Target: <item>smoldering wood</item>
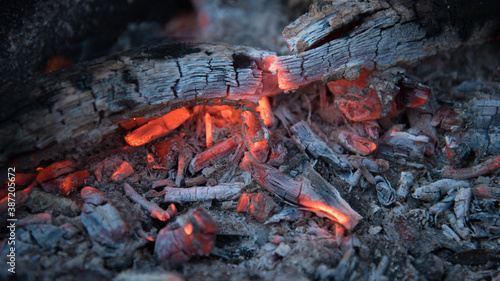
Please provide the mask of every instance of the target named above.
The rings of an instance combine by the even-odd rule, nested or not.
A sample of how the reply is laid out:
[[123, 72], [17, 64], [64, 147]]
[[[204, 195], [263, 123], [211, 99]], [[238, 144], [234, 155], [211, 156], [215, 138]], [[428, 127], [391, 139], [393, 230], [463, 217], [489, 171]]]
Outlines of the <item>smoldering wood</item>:
[[76, 145], [95, 144], [118, 127], [118, 123], [135, 117], [150, 116], [160, 116], [178, 107], [218, 100], [231, 104], [257, 102], [261, 95], [273, 92], [273, 76], [266, 70], [265, 59], [275, 57], [274, 53], [249, 47], [212, 44], [179, 43], [125, 52], [45, 75], [28, 83], [0, 90], [3, 109], [0, 115], [0, 127], [4, 135], [0, 141], [1, 161], [5, 162], [11, 156], [52, 148], [64, 149]]
[[284, 89], [294, 89], [317, 80], [331, 81], [341, 79], [356, 80], [363, 68], [383, 70], [398, 64], [408, 64], [436, 54], [454, 49], [462, 45], [481, 43], [499, 33], [499, 19], [492, 10], [498, 10], [499, 4], [493, 1], [480, 5], [465, 1], [372, 1], [354, 2], [346, 0], [342, 1], [320, 1], [313, 2], [310, 11], [297, 19], [283, 31], [289, 46], [297, 55], [279, 57], [278, 63], [282, 69], [280, 77], [280, 86]]
[[[192, 44], [182, 43], [127, 52], [77, 66], [15, 85], [11, 84], [1, 89], [3, 110], [0, 116], [0, 126], [5, 137], [0, 140], [1, 163], [14, 156], [35, 153], [36, 161], [23, 157], [24, 161], [38, 162], [46, 158], [53, 158], [52, 152], [77, 146], [81, 149], [98, 143], [115, 129], [118, 123], [134, 117], [160, 115], [178, 107], [199, 102], [221, 99], [228, 103], [237, 103], [241, 100], [255, 102], [261, 94], [277, 93], [276, 79], [281, 89], [293, 89], [317, 80], [356, 79], [363, 67], [370, 69], [384, 69], [398, 64], [414, 62], [434, 54], [452, 49], [464, 44], [481, 42], [498, 31], [498, 20], [490, 6], [497, 4], [482, 5], [480, 9], [468, 10], [460, 3], [453, 2], [448, 9], [440, 9], [443, 3], [409, 1], [404, 5], [391, 1], [373, 1], [358, 3], [347, 1], [319, 1], [312, 6], [311, 11], [290, 25], [284, 33], [296, 55], [278, 57], [274, 65], [267, 65], [265, 59], [275, 57], [274, 53], [245, 47], [216, 44]], [[463, 21], [452, 21], [458, 15]], [[270, 75], [269, 70], [275, 71], [278, 75]]]
[[293, 204], [298, 205], [317, 214], [328, 218], [340, 224], [348, 230], [352, 230], [362, 218], [355, 210], [353, 210], [336, 189], [311, 168], [304, 172], [304, 175], [294, 179], [274, 168], [265, 164], [258, 163], [252, 156], [246, 153], [240, 165], [242, 169], [250, 173], [256, 182], [270, 192]]
[[153, 202], [147, 200], [142, 196], [138, 194], [132, 186], [127, 183], [124, 183], [123, 188], [127, 196], [134, 202], [138, 204], [143, 208], [149, 212], [152, 217], [164, 221], [169, 219], [173, 216], [175, 212], [167, 211], [163, 210], [163, 209]]
[[308, 179], [325, 201], [332, 206], [334, 206], [349, 216], [353, 220], [352, 225], [355, 225], [358, 221], [362, 219], [361, 215], [360, 215], [354, 210], [351, 207], [342, 197], [339, 191], [319, 174], [316, 172], [312, 166], [308, 166], [304, 173], [304, 177]]

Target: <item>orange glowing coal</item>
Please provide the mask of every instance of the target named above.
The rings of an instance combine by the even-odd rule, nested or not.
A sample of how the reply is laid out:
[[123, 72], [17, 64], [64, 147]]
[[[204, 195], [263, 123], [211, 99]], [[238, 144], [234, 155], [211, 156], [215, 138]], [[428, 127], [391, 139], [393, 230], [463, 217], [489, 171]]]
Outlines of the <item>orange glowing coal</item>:
[[211, 147], [213, 144], [213, 135], [212, 120], [211, 115], [207, 112], [204, 117], [205, 126], [206, 130], [206, 145], [207, 147]]
[[259, 104], [257, 108], [256, 107], [257, 112], [259, 112], [265, 126], [269, 128], [272, 126], [273, 122], [273, 115], [269, 99], [265, 96], [259, 100], [258, 104]]
[[187, 235], [191, 235], [193, 231], [193, 225], [190, 223], [188, 224], [184, 227], [184, 231]]
[[169, 215], [163, 212], [163, 213], [160, 212], [156, 210], [152, 210], [151, 213], [151, 217], [156, 218], [159, 220], [164, 221], [168, 220], [170, 217]]
[[277, 74], [278, 84], [279, 88], [283, 90], [291, 90], [296, 89], [300, 86], [291, 84], [289, 80], [285, 77], [286, 71], [283, 67], [281, 63], [279, 61], [275, 60], [268, 68], [272, 73]]
[[61, 55], [53, 55], [48, 61], [46, 66], [44, 70], [44, 73], [48, 73], [54, 71], [73, 65], [74, 63], [73, 61]]
[[138, 117], [130, 120], [124, 121], [119, 124], [121, 127], [127, 130], [131, 130], [135, 128], [139, 127], [155, 119], [157, 119], [157, 117], [147, 118], [142, 117]]
[[269, 153], [269, 149], [268, 142], [270, 136], [269, 132], [258, 115], [253, 112], [249, 111], [242, 111], [243, 121], [242, 126], [243, 130], [245, 143], [252, 154], [258, 161], [262, 162], [266, 161]]
[[172, 111], [160, 118], [155, 119], [142, 126], [130, 133], [125, 137], [126, 142], [131, 146], [139, 146], [150, 142], [166, 135], [184, 123], [187, 119], [191, 117], [191, 114], [189, 110], [183, 107], [182, 108]]
[[316, 201], [309, 200], [304, 198], [300, 198], [302, 199], [299, 199], [299, 204], [304, 205], [302, 206], [308, 207], [309, 210], [314, 211], [319, 211], [325, 214], [330, 216], [336, 221], [342, 225], [347, 226], [350, 220], [350, 218], [335, 208], [323, 203]]
[[148, 167], [151, 169], [166, 169], [163, 167], [159, 166], [154, 157], [152, 154], [147, 154], [147, 159]]
[[134, 171], [132, 167], [128, 162], [124, 161], [115, 171], [112, 175], [111, 178], [114, 182], [120, 182], [134, 173]]

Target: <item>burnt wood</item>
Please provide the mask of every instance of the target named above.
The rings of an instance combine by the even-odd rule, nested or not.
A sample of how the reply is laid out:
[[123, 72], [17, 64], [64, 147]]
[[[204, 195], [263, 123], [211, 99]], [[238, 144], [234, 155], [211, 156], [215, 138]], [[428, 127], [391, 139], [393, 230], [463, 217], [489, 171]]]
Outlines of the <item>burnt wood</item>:
[[[256, 103], [262, 95], [274, 93], [277, 88], [276, 80], [267, 69], [270, 62], [274, 61], [275, 53], [247, 47], [218, 44], [179, 43], [131, 51], [111, 56], [44, 75], [23, 85], [2, 89], [0, 99], [3, 109], [0, 114], [0, 128], [4, 136], [0, 141], [0, 148], [4, 162], [8, 157], [50, 149], [58, 150], [72, 147], [99, 143], [104, 137], [118, 127], [119, 122], [142, 116], [159, 116], [179, 107], [200, 103], [205, 104], [213, 103], [240, 104]], [[266, 88], [262, 87], [265, 79]]]
[[159, 116], [181, 106], [211, 102], [236, 104], [256, 102], [262, 95], [276, 94], [281, 90], [294, 89], [318, 80], [356, 79], [363, 68], [383, 70], [396, 65], [411, 63], [432, 55], [468, 44], [481, 43], [498, 35], [497, 2], [493, 1], [472, 2], [460, 0], [450, 1], [386, 1], [374, 0], [359, 2], [345, 1], [316, 1], [309, 12], [285, 28], [284, 34], [294, 55], [276, 57], [274, 53], [249, 47], [209, 44], [180, 43], [131, 51], [100, 59], [37, 77], [19, 84], [10, 83], [0, 89], [0, 128], [4, 134], [0, 141], [0, 163], [6, 163], [7, 159], [20, 155], [39, 154], [33, 162], [52, 157], [51, 152], [42, 157], [40, 151], [56, 151], [84, 145], [91, 146], [98, 143], [117, 128], [119, 122], [142, 116]]
[[353, 80], [357, 79], [362, 69], [373, 70], [383, 70], [396, 65], [408, 64], [439, 53], [451, 50], [464, 45], [481, 43], [489, 39], [498, 38], [499, 32], [499, 18], [496, 13], [500, 7], [500, 2], [491, 0], [478, 2], [459, 0], [417, 1], [405, 0], [333, 1], [315, 1], [309, 12], [300, 17], [286, 28], [283, 33], [291, 49], [296, 55], [279, 57], [280, 73], [280, 87], [284, 89], [294, 89], [317, 80], [330, 81], [342, 79]]

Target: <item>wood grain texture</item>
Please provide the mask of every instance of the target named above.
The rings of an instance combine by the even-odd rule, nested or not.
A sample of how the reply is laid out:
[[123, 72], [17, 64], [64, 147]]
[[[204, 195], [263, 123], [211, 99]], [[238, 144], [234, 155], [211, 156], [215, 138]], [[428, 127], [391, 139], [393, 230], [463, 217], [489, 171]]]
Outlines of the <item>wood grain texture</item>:
[[[101, 59], [46, 75], [30, 83], [12, 88], [3, 89], [0, 98], [4, 109], [0, 114], [0, 128], [5, 135], [0, 141], [0, 149], [4, 161], [11, 156], [42, 150], [55, 145], [62, 149], [81, 144], [96, 143], [116, 128], [121, 121], [140, 116], [159, 116], [179, 107], [201, 103], [217, 102], [234, 104], [243, 103], [257, 103], [261, 95], [273, 93], [276, 81], [266, 68], [274, 59], [274, 53], [241, 46], [230, 46], [222, 44], [202, 44], [180, 43], [132, 51]], [[266, 88], [263, 88], [263, 78], [266, 82]]]
[[[459, 0], [441, 1], [385, 0], [372, 0], [361, 2], [343, 1], [318, 1], [313, 4], [309, 13], [302, 16], [285, 29], [284, 34], [291, 48], [297, 54], [277, 57], [274, 53], [249, 47], [209, 44], [180, 43], [148, 48], [122, 53], [44, 75], [22, 84], [10, 84], [0, 89], [0, 103], [4, 107], [0, 114], [0, 128], [4, 134], [0, 141], [0, 163], [6, 163], [7, 159], [20, 155], [38, 154], [35, 162], [52, 157], [52, 152], [99, 143], [116, 129], [119, 123], [134, 117], [160, 116], [178, 107], [202, 103], [214, 103], [239, 104], [254, 103], [262, 96], [297, 88], [318, 80], [329, 81], [341, 79], [353, 80], [358, 78], [361, 70], [384, 70], [397, 65], [412, 63], [432, 55], [468, 44], [479, 43], [498, 34], [499, 26], [495, 8], [499, 4], [492, 0], [475, 3]], [[41, 155], [40, 151], [49, 151], [48, 155]]]
[[274, 69], [279, 73], [280, 87], [286, 90], [294, 89], [317, 80], [332, 81], [341, 79], [356, 80], [362, 68], [383, 70], [396, 65], [408, 64], [442, 52], [451, 50], [466, 44], [478, 44], [499, 34], [499, 19], [492, 11], [500, 5], [492, 1], [477, 3], [457, 0], [453, 1], [348, 1], [316, 1], [312, 6], [310, 12], [300, 17], [285, 29], [284, 34], [291, 50], [295, 51], [297, 55], [279, 57]]

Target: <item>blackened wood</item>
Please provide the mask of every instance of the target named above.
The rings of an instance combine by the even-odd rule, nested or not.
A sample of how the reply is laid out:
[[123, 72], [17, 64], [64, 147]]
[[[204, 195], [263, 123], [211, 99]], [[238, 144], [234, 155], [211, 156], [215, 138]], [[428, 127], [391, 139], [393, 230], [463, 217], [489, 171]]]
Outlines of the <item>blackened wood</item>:
[[331, 81], [340, 79], [355, 80], [363, 68], [383, 70], [398, 64], [407, 64], [438, 53], [454, 49], [465, 44], [480, 43], [499, 35], [499, 19], [497, 15], [500, 5], [499, 1], [485, 1], [480, 3], [460, 0], [448, 1], [441, 0], [435, 1], [391, 1], [372, 0], [368, 1], [323, 1], [315, 1], [308, 13], [299, 18], [285, 29], [284, 34], [290, 47], [297, 55], [279, 57], [280, 86], [284, 89], [294, 89], [317, 80]]
[[294, 134], [294, 136], [297, 140], [304, 148], [313, 158], [317, 159], [319, 158], [331, 165], [337, 170], [344, 171], [349, 171], [353, 169], [352, 164], [347, 160], [339, 156], [323, 141], [318, 138], [312, 131], [308, 125], [305, 121], [301, 121], [290, 127], [290, 131]]
[[[7, 157], [45, 149], [55, 144], [59, 149], [99, 142], [108, 134], [117, 128], [119, 122], [135, 117], [161, 115], [179, 107], [198, 103], [217, 102], [235, 104], [257, 102], [261, 95], [273, 93], [276, 89], [276, 80], [267, 69], [270, 63], [274, 61], [275, 53], [247, 47], [210, 44], [179, 43], [132, 51], [97, 60], [43, 76], [24, 85], [2, 89], [0, 99], [3, 109], [0, 113], [0, 126], [3, 136], [0, 140], [0, 149], [4, 162]], [[263, 89], [263, 79], [266, 85]]]

